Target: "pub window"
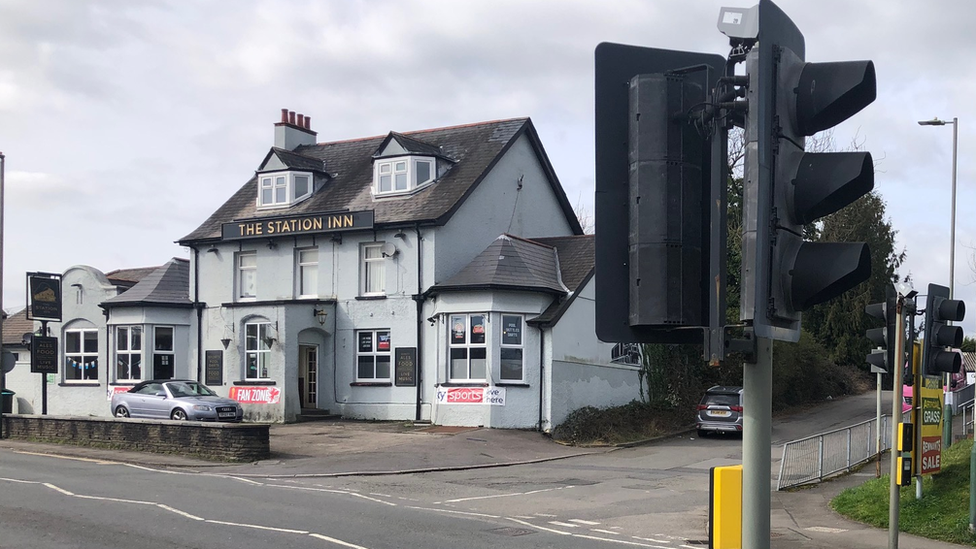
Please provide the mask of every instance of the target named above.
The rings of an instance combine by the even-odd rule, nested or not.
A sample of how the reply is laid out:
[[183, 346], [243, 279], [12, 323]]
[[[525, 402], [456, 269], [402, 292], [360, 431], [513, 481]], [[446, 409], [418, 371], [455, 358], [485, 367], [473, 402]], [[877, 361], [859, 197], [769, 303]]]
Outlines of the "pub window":
[[389, 330], [362, 330], [357, 332], [357, 366], [356, 377], [357, 381], [374, 382], [389, 382], [391, 378], [391, 336]]
[[142, 380], [142, 342], [143, 328], [139, 326], [117, 326], [116, 331], [116, 382], [133, 382]]
[[98, 329], [70, 329], [64, 331], [64, 340], [65, 358], [64, 377], [66, 383], [98, 380]]
[[311, 195], [313, 189], [311, 173], [280, 172], [271, 174], [264, 174], [259, 176], [258, 209], [278, 208], [290, 206], [307, 198]]
[[270, 336], [271, 323], [265, 322], [245, 323], [245, 379], [258, 381], [270, 378], [269, 365], [272, 340]]
[[154, 343], [153, 348], [153, 379], [172, 379], [175, 374], [174, 331], [174, 327], [156, 326], [154, 329], [153, 339]]
[[500, 381], [517, 382], [523, 381], [523, 317], [519, 315], [502, 315], [502, 331], [500, 353]]
[[299, 297], [314, 297], [318, 295], [318, 248], [311, 248], [297, 250], [297, 265], [296, 272], [297, 278], [296, 282]]
[[257, 269], [256, 252], [240, 252], [238, 256], [237, 282], [238, 288], [238, 298], [244, 300], [252, 299], [256, 298]]
[[378, 196], [390, 194], [407, 193], [418, 189], [432, 182], [435, 178], [435, 162], [433, 158], [408, 156], [374, 162], [374, 180], [373, 193]]
[[382, 250], [383, 243], [371, 243], [362, 246], [362, 250], [361, 279], [362, 277], [361, 287], [362, 295], [385, 295], [385, 276], [386, 262]]
[[487, 381], [487, 343], [486, 330], [487, 316], [483, 314], [458, 314], [450, 316], [449, 359], [448, 377], [450, 382], [460, 382]]

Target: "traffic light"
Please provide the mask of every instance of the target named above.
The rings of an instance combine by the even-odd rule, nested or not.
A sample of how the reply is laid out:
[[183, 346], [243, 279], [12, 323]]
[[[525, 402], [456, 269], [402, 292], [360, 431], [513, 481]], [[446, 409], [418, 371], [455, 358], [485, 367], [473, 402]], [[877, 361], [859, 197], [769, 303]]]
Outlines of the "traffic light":
[[947, 287], [929, 283], [924, 326], [924, 332], [922, 363], [922, 375], [937, 376], [948, 373], [959, 373], [961, 366], [961, 358], [958, 352], [946, 350], [946, 347], [957, 348], [961, 346], [963, 341], [963, 331], [961, 327], [948, 325], [947, 322], [964, 320], [965, 314], [965, 305], [962, 301], [949, 299], [950, 293]]
[[873, 350], [867, 356], [867, 361], [872, 367], [872, 373], [888, 373], [894, 365], [901, 361], [895, 361], [896, 320], [897, 322], [896, 299], [894, 289], [889, 285], [886, 292], [886, 301], [870, 304], [865, 307], [865, 311], [868, 315], [880, 319], [884, 322], [884, 327], [867, 329], [866, 335], [873, 345]]
[[867, 244], [804, 242], [804, 226], [840, 210], [874, 188], [873, 160], [869, 152], [805, 153], [805, 138], [841, 123], [876, 99], [875, 65], [870, 61], [806, 63], [804, 37], [785, 13], [769, 0], [759, 0], [758, 42], [746, 57], [748, 111], [745, 127], [745, 161], [741, 319], [752, 320], [756, 336], [789, 341], [799, 340], [801, 312], [842, 293], [870, 277], [870, 256]]
[[709, 316], [710, 265], [713, 259], [725, 256], [724, 247], [718, 254], [710, 251], [711, 207], [725, 212], [724, 194], [719, 208], [709, 182], [717, 176], [725, 188], [725, 161], [713, 153], [713, 147], [726, 145], [713, 137], [702, 114], [712, 89], [726, 68], [723, 56], [602, 43], [595, 50], [596, 162], [596, 331], [600, 339], [607, 342], [702, 343]]

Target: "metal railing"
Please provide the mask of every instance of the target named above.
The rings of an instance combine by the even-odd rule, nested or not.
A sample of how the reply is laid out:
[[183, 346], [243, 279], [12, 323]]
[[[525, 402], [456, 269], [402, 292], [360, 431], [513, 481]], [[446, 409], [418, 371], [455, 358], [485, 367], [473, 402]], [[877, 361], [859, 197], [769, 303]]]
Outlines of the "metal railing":
[[[874, 418], [851, 426], [784, 443], [777, 490], [823, 480], [832, 475], [852, 470], [855, 466], [868, 461], [877, 455], [878, 436], [877, 419]], [[889, 415], [884, 415], [881, 419], [881, 452], [890, 449], [890, 430]]]

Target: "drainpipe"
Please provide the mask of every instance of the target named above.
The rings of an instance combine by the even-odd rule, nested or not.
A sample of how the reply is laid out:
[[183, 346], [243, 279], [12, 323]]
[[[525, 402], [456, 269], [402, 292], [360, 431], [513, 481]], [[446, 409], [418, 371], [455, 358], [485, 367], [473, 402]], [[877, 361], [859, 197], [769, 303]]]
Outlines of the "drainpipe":
[[417, 329], [416, 333], [417, 349], [417, 381], [416, 402], [415, 421], [421, 421], [422, 415], [423, 354], [423, 305], [425, 298], [423, 294], [422, 265], [423, 260], [422, 249], [422, 240], [419, 223], [414, 226], [417, 238], [417, 293], [414, 297], [416, 304], [416, 315]]
[[204, 383], [202, 372], [202, 325], [203, 305], [199, 301], [199, 249], [195, 246], [191, 247], [194, 254], [194, 290], [193, 305], [196, 310], [197, 322], [197, 350], [196, 354], [197, 370], [197, 382]]
[[538, 428], [539, 431], [543, 431], [543, 409], [544, 387], [544, 326], [540, 324], [539, 329], [540, 350], [539, 359], [539, 370], [540, 374], [539, 385], [539, 405]]

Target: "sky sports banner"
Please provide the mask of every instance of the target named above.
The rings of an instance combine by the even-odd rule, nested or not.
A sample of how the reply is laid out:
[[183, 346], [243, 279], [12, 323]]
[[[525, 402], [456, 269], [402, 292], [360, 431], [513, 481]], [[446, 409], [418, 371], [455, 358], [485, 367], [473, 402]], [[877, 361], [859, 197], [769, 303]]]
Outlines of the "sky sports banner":
[[277, 404], [280, 400], [280, 391], [277, 387], [269, 386], [232, 386], [230, 389], [230, 398], [243, 404]]
[[505, 406], [505, 388], [493, 387], [442, 387], [437, 389], [437, 401], [439, 404], [476, 405], [486, 405]]

